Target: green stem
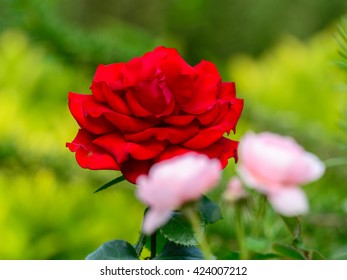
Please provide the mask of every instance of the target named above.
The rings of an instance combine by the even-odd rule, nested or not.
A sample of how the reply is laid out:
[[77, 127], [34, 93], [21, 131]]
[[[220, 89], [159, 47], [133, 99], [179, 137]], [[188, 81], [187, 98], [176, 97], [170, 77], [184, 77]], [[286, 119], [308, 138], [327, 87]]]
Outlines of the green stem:
[[134, 248], [136, 252], [138, 258], [139, 258], [142, 252], [144, 246], [146, 242], [147, 236], [141, 232], [138, 239], [136, 245], [135, 243]]
[[240, 255], [240, 259], [243, 260], [247, 260], [249, 257], [248, 251], [246, 243], [245, 235], [245, 231], [244, 222], [242, 214], [242, 209], [240, 205], [236, 205], [235, 209], [235, 213], [236, 217], [235, 222], [236, 238], [239, 246]]
[[266, 211], [267, 205], [267, 199], [265, 195], [261, 195], [259, 198], [259, 202], [258, 209], [256, 212], [253, 228], [253, 235], [255, 238], [259, 237], [260, 233], [260, 231], [263, 227], [262, 228], [262, 223], [264, 220], [264, 216]]
[[151, 236], [151, 252], [150, 259], [152, 259], [156, 257], [157, 243], [157, 235], [156, 230]]
[[202, 230], [201, 229], [201, 223], [200, 218], [194, 210], [190, 207], [184, 209], [184, 213], [191, 223], [195, 236], [196, 240], [199, 242], [199, 246], [203, 255], [205, 259], [210, 260], [215, 259], [210, 249], [206, 238]]

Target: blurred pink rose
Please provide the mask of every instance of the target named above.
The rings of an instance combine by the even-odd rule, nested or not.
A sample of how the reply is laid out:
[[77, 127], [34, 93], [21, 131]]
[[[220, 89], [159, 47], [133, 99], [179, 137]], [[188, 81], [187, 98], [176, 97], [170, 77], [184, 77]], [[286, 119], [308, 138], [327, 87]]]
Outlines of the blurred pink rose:
[[259, 191], [267, 196], [274, 209], [279, 213], [286, 216], [293, 216], [303, 214], [308, 211], [308, 202], [305, 194], [298, 186], [319, 179], [324, 173], [325, 169], [324, 165], [317, 156], [304, 150], [293, 138], [282, 136], [268, 132], [264, 132], [258, 134], [248, 133], [241, 139], [239, 147], [239, 164], [237, 168], [237, 172], [246, 185]]
[[231, 203], [241, 199], [247, 197], [247, 193], [244, 188], [241, 181], [240, 180], [236, 175], [229, 180], [226, 191], [224, 192], [223, 197], [227, 202], [231, 202]]
[[175, 157], [171, 159], [160, 162], [152, 166], [148, 175], [143, 175], [139, 176], [136, 182], [138, 186], [137, 191], [138, 198], [150, 207], [145, 217], [143, 227], [143, 232], [149, 234], [153, 233], [157, 228], [163, 225], [170, 219], [172, 211], [177, 209], [187, 202], [193, 201], [198, 199], [206, 192], [215, 187], [219, 180], [222, 167], [218, 159], [210, 159], [205, 155], [189, 153], [184, 155]]

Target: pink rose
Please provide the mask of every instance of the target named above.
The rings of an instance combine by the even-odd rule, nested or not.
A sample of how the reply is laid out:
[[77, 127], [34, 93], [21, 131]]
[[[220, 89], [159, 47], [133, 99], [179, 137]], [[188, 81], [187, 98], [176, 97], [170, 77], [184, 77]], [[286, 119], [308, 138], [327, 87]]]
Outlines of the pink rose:
[[242, 182], [236, 175], [229, 180], [226, 191], [224, 192], [223, 197], [226, 201], [231, 203], [235, 202], [239, 200], [247, 197], [247, 193], [242, 185]]
[[299, 186], [316, 180], [322, 176], [325, 170], [324, 164], [314, 154], [307, 152], [292, 138], [279, 135], [267, 132], [257, 134], [248, 133], [241, 139], [239, 149], [239, 164], [237, 168], [237, 172], [246, 185], [265, 194], [275, 210], [279, 213], [286, 216], [293, 216], [303, 214], [308, 211], [308, 204], [306, 196]]
[[215, 187], [219, 180], [222, 167], [218, 159], [210, 159], [205, 155], [193, 153], [189, 153], [179, 156], [157, 163], [151, 167], [148, 175], [143, 175], [139, 176], [136, 182], [138, 186], [137, 193], [138, 198], [150, 207], [145, 217], [143, 227], [143, 232], [149, 234], [153, 232], [159, 227], [164, 224], [170, 219], [172, 211], [179, 208], [185, 203], [199, 199], [204, 193]]

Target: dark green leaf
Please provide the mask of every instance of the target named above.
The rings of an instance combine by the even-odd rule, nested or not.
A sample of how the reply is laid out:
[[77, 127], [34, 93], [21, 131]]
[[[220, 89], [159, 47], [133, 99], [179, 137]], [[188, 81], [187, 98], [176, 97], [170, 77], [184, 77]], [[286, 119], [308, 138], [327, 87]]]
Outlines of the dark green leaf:
[[136, 252], [132, 245], [127, 242], [123, 240], [114, 240], [105, 243], [101, 245], [98, 249], [93, 252], [86, 257], [87, 260], [133, 260], [138, 259], [137, 256]]
[[277, 243], [273, 244], [273, 249], [278, 255], [287, 258], [285, 259], [302, 260], [306, 259], [305, 255], [298, 249], [292, 246], [285, 245], [283, 244], [282, 244]]
[[[188, 246], [194, 246], [198, 244], [198, 242], [196, 239], [195, 234], [190, 223], [184, 215], [180, 212], [174, 212], [173, 216], [167, 224], [160, 229], [161, 234], [168, 240], [181, 245]], [[202, 221], [201, 226], [201, 230], [204, 231], [205, 229], [205, 225]]]
[[105, 184], [96, 190], [94, 193], [96, 193], [106, 189], [112, 186], [125, 180], [124, 176], [120, 175], [122, 176], [120, 176]]
[[196, 247], [194, 246], [184, 246], [176, 244], [172, 242], [168, 242], [163, 249], [156, 258], [153, 259], [158, 260], [202, 260], [204, 259], [203, 255], [200, 250]]
[[205, 223], [209, 224], [214, 223], [221, 219], [222, 219], [222, 214], [219, 206], [215, 203], [205, 196], [203, 196], [199, 202], [199, 208], [201, 216], [201, 217]]

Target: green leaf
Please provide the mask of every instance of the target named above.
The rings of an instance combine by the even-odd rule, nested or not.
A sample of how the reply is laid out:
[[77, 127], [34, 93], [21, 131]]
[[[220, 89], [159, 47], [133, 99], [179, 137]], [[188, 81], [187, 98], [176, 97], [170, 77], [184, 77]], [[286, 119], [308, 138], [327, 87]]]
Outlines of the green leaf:
[[95, 193], [99, 192], [108, 188], [112, 186], [125, 180], [124, 176], [120, 175], [122, 176], [120, 176], [105, 184], [99, 188], [95, 191], [93, 192]]
[[[181, 245], [188, 246], [195, 246], [200, 242], [196, 238], [190, 222], [187, 219], [181, 212], [174, 212], [171, 218], [167, 224], [160, 229], [161, 234], [168, 240]], [[205, 229], [205, 224], [201, 221], [201, 229], [204, 233]]]
[[101, 245], [98, 249], [93, 252], [86, 257], [87, 260], [133, 260], [138, 259], [137, 256], [136, 252], [132, 245], [127, 242], [123, 240], [114, 240], [105, 243]]
[[142, 252], [143, 248], [145, 245], [147, 240], [147, 236], [141, 232], [140, 233], [140, 234], [136, 243], [134, 246], [135, 251], [138, 258], [139, 258]]
[[202, 260], [204, 259], [203, 255], [200, 250], [197, 247], [193, 246], [184, 246], [176, 244], [172, 242], [168, 242], [163, 249], [154, 260]]
[[273, 250], [279, 255], [288, 259], [299, 260], [305, 260], [306, 258], [304, 254], [298, 249], [292, 246], [285, 245], [283, 244], [276, 243], [274, 244], [273, 245]]
[[281, 216], [282, 219], [291, 233], [293, 237], [293, 245], [297, 245], [301, 243], [301, 228], [300, 219], [299, 221], [298, 217], [287, 217]]
[[201, 217], [205, 223], [209, 224], [214, 223], [222, 219], [222, 214], [219, 206], [215, 203], [205, 196], [203, 196], [199, 202], [199, 208]]
[[325, 260], [326, 258], [319, 252], [315, 250], [311, 250], [310, 253], [310, 259], [313, 260]]

